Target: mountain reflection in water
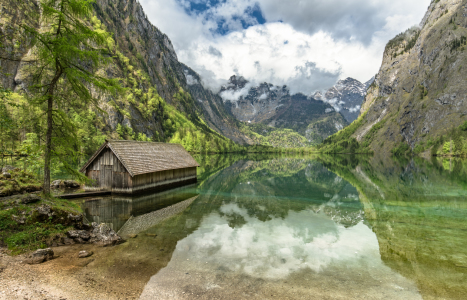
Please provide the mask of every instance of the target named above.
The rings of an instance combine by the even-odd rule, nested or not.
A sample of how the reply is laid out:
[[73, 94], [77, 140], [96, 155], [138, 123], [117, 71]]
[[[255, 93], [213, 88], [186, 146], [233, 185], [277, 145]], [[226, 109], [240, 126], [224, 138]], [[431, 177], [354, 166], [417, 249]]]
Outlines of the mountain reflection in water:
[[160, 203], [168, 208], [191, 199], [185, 206], [166, 219], [140, 233], [127, 247], [133, 252], [127, 256], [145, 260], [145, 275], [140, 275], [146, 284], [141, 295], [141, 299], [312, 299], [363, 299], [467, 299], [467, 197], [467, 161], [457, 160], [425, 160], [419, 159], [400, 161], [387, 158], [344, 156], [296, 157], [286, 156], [197, 156], [201, 165], [198, 185], [168, 192], [161, 196], [151, 196], [173, 200], [141, 201], [138, 205], [147, 209], [127, 209], [124, 213], [114, 209], [109, 220], [125, 220], [132, 213], [157, 209]]

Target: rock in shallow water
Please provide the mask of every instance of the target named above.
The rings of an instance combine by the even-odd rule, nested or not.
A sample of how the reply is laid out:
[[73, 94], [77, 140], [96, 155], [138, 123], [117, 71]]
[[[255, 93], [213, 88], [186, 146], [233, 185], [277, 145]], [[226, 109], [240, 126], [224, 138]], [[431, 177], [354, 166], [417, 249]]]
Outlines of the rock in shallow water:
[[48, 248], [44, 249], [39, 249], [34, 252], [27, 258], [25, 262], [29, 264], [39, 264], [49, 260], [53, 259], [54, 253], [52, 249], [51, 248]]
[[93, 229], [89, 230], [71, 230], [67, 232], [67, 236], [71, 239], [76, 243], [81, 244], [85, 244], [90, 243], [104, 246], [110, 246], [119, 244], [125, 241], [105, 223], [98, 224], [94, 222], [90, 227]]
[[84, 250], [80, 251], [78, 255], [80, 259], [81, 258], [85, 258], [90, 256], [94, 254], [93, 253], [92, 251], [91, 251]]
[[119, 244], [125, 241], [113, 230], [106, 224], [104, 223], [97, 225], [97, 223], [92, 223], [93, 230], [92, 231], [92, 235], [91, 241], [96, 244], [99, 244], [105, 247], [106, 246], [110, 246]]

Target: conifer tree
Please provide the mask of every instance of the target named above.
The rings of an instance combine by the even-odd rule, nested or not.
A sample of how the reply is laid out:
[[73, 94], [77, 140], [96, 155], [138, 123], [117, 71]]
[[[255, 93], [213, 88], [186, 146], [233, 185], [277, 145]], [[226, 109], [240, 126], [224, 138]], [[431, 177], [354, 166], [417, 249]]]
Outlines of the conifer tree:
[[[35, 63], [30, 66], [33, 81], [31, 102], [42, 107], [47, 120], [47, 125], [44, 158], [44, 193], [50, 193], [50, 175], [52, 158], [56, 157], [63, 163], [69, 155], [79, 148], [74, 126], [66, 112], [72, 109], [78, 110], [93, 106], [97, 108], [98, 100], [92, 91], [108, 92], [113, 93], [119, 88], [116, 80], [111, 80], [102, 75], [98, 75], [100, 69], [111, 59], [109, 46], [113, 41], [108, 33], [100, 29], [95, 29], [89, 24], [92, 17], [92, 0], [42, 0], [40, 4], [41, 16], [41, 24], [40, 29], [24, 25], [25, 30], [34, 38], [33, 56]], [[73, 171], [71, 167], [67, 170]]]

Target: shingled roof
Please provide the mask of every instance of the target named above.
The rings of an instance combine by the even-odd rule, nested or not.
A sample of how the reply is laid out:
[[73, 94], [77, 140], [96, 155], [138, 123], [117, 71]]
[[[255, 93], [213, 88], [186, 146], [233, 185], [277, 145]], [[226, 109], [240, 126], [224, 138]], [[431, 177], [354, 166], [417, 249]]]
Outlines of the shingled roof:
[[185, 168], [196, 167], [200, 166], [191, 155], [186, 151], [182, 145], [169, 143], [147, 142], [116, 140], [111, 140], [104, 143], [80, 170], [81, 172], [85, 172], [86, 168], [91, 164], [94, 159], [98, 157], [102, 150], [108, 147], [115, 155], [125, 167], [132, 177], [138, 175], [162, 171]]

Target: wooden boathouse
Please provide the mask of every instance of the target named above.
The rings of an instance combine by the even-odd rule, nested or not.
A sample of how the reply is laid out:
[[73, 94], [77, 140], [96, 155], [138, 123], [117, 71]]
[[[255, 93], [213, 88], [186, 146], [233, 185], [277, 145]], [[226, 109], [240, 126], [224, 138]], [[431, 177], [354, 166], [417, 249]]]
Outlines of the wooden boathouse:
[[151, 190], [161, 190], [166, 189], [172, 186], [179, 186], [197, 182], [197, 168], [199, 165], [191, 155], [179, 144], [147, 142], [116, 140], [111, 140], [105, 142], [79, 171], [83, 173], [93, 182], [85, 186], [85, 191], [108, 191], [119, 194], [131, 194]]

